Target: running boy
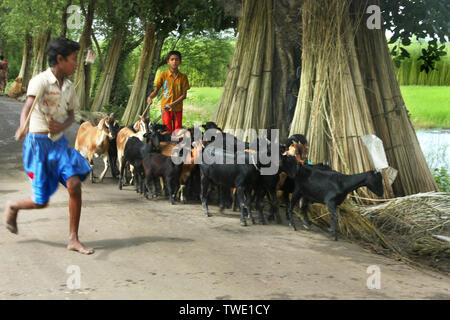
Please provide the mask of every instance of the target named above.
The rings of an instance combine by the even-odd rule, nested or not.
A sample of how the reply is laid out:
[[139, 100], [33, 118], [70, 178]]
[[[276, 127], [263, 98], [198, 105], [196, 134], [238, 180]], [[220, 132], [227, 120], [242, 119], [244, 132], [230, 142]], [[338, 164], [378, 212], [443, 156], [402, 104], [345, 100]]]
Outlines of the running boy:
[[152, 105], [153, 98], [157, 95], [160, 88], [163, 88], [161, 104], [161, 108], [163, 124], [167, 126], [169, 132], [172, 132], [182, 127], [183, 100], [187, 97], [187, 90], [190, 88], [187, 76], [179, 71], [178, 68], [182, 59], [180, 51], [170, 51], [167, 57], [167, 63], [170, 69], [160, 74], [154, 85], [155, 89], [148, 97], [147, 101], [148, 105]]
[[[79, 104], [72, 82], [67, 78], [75, 72], [77, 65], [77, 55], [80, 48], [79, 44], [64, 37], [53, 39], [48, 45], [46, 51], [50, 68], [36, 76], [29, 83], [26, 101], [20, 116], [20, 125], [15, 135], [17, 141], [25, 137], [23, 148], [23, 163], [25, 171], [32, 183], [33, 197], [14, 201], [7, 201], [4, 216], [4, 224], [10, 232], [18, 234], [17, 216], [20, 209], [39, 209], [47, 207], [50, 196], [56, 191], [59, 181], [67, 188], [69, 195], [69, 204], [70, 226], [69, 240], [67, 248], [85, 254], [92, 254], [94, 250], [86, 247], [79, 241], [78, 230], [81, 213], [81, 183], [87, 176], [91, 169], [88, 162], [75, 150], [68, 147], [68, 141], [62, 132], [74, 122], [74, 110]], [[39, 96], [31, 116], [28, 131], [25, 122], [36, 96]]]

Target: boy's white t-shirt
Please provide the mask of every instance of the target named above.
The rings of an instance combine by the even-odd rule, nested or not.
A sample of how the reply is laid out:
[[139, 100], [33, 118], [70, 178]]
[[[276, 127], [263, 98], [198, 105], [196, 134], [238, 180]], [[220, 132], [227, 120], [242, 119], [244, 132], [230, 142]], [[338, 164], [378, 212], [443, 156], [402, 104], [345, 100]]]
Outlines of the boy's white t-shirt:
[[[48, 131], [48, 121], [52, 119], [61, 123], [68, 119], [68, 111], [73, 110], [79, 107], [79, 102], [72, 82], [66, 78], [64, 79], [62, 89], [60, 89], [58, 81], [49, 67], [47, 70], [39, 74], [30, 80], [27, 91], [27, 96], [37, 96], [40, 92], [40, 97], [36, 103], [35, 108], [31, 116], [29, 126], [29, 132], [41, 132]], [[56, 135], [49, 135], [49, 138], [55, 141], [63, 135], [63, 132]]]

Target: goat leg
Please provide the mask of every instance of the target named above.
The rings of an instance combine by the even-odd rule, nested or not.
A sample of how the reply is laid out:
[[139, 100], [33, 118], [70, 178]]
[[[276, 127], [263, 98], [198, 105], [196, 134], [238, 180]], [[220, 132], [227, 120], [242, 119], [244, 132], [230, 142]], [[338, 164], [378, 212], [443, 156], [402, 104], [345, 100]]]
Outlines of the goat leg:
[[239, 204], [240, 210], [240, 222], [241, 226], [247, 226], [246, 217], [245, 218], [244, 200], [244, 191], [242, 187], [237, 187], [237, 196]]
[[232, 199], [233, 203], [232, 201], [232, 211], [236, 211], [237, 209], [237, 199], [236, 188], [233, 188]]
[[222, 213], [223, 213], [225, 208], [224, 203], [224, 189], [227, 189], [220, 185], [218, 186], [219, 192], [219, 212]]
[[119, 190], [122, 190], [123, 182], [124, 171], [125, 167], [125, 163], [121, 162], [120, 164], [120, 168], [119, 185]]
[[169, 177], [165, 179], [165, 185], [167, 188], [167, 190], [169, 194], [169, 200], [172, 205], [174, 205], [175, 204], [174, 199], [172, 192], [172, 185], [170, 179], [170, 177]]
[[277, 195], [275, 189], [274, 191], [273, 189], [269, 191], [269, 195], [271, 204], [271, 215], [274, 216], [275, 216], [276, 222], [277, 224], [281, 224], [281, 218], [279, 212], [279, 203]]
[[90, 175], [91, 183], [94, 183], [94, 166], [92, 158], [91, 160], [90, 158], [89, 162], [91, 169]]
[[293, 210], [295, 206], [299, 201], [301, 197], [301, 193], [300, 190], [295, 190], [293, 194], [292, 193], [292, 198], [289, 204], [289, 212], [288, 210], [289, 215], [288, 220], [289, 218], [289, 224], [293, 227], [295, 231], [297, 230], [294, 222], [293, 211]]
[[157, 194], [156, 186], [157, 182], [156, 183], [157, 178], [150, 175], [152, 180], [152, 198], [155, 197], [159, 196]]
[[252, 206], [254, 198], [257, 198], [256, 197], [256, 192], [254, 196], [254, 197], [252, 195], [250, 191], [245, 191], [245, 196], [246, 194], [245, 200], [248, 212], [248, 214], [251, 220], [253, 225], [256, 224], [255, 220], [252, 215]]
[[259, 190], [257, 193], [256, 201], [255, 206], [258, 211], [259, 215], [259, 222], [264, 225], [266, 224], [266, 223], [263, 211], [263, 207], [262, 203], [264, 198], [265, 193], [263, 190]]
[[330, 202], [327, 204], [331, 215], [330, 232], [332, 237], [336, 242], [338, 239], [338, 238], [336, 230], [336, 226], [338, 222], [338, 217], [336, 211], [336, 206], [334, 202]]
[[308, 206], [309, 204], [307, 200], [303, 197], [302, 196], [301, 203], [301, 209], [303, 214], [304, 226], [308, 230], [312, 223], [311, 222], [309, 219], [307, 212]]
[[150, 187], [150, 182], [152, 182], [150, 176], [146, 171], [145, 173], [145, 180], [144, 197], [148, 199], [149, 199], [149, 197], [147, 193], [148, 190], [148, 193], [152, 194]]
[[109, 167], [108, 157], [106, 155], [104, 158], [103, 156], [104, 168], [104, 169], [99, 178], [99, 182], [102, 182], [105, 175]]
[[203, 172], [202, 170], [201, 173], [201, 193], [200, 193], [202, 205], [204, 210], [205, 210], [207, 216], [209, 217], [212, 215], [209, 213], [208, 204], [207, 206], [208, 190], [209, 183], [208, 179]]

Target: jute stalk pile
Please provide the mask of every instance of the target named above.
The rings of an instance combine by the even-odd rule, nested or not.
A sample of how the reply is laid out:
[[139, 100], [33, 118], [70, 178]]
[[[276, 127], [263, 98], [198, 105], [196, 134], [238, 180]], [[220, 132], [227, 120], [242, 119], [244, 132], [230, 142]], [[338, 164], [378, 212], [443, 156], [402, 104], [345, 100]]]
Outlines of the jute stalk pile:
[[374, 225], [389, 241], [397, 246], [402, 254], [412, 258], [419, 257], [426, 260], [432, 265], [439, 261], [438, 268], [441, 264], [443, 270], [450, 271], [450, 196], [444, 193], [423, 193], [394, 199], [382, 204], [368, 207], [366, 206], [358, 208], [362, 215], [371, 221]]
[[[450, 274], [450, 196], [444, 193], [422, 193], [393, 199], [373, 206], [361, 205], [355, 205], [353, 201], [347, 199], [338, 209], [339, 220], [338, 227], [340, 234], [346, 238], [360, 243], [380, 253], [393, 253], [407, 261], [429, 266]], [[330, 215], [327, 207], [320, 204], [313, 204], [308, 211], [308, 216], [315, 225], [327, 231], [330, 224]], [[296, 215], [300, 218], [300, 211], [295, 211]]]
[[[302, 70], [300, 90], [290, 134], [302, 133], [307, 135], [310, 145], [310, 158], [313, 163], [328, 162], [334, 170], [347, 174], [353, 174], [370, 170], [367, 153], [362, 145], [360, 137], [369, 134], [376, 134], [383, 142], [389, 165], [399, 171], [393, 186], [395, 195], [400, 196], [422, 192], [439, 191], [428, 168], [406, 110], [395, 75], [387, 44], [382, 30], [369, 30], [366, 25], [365, 9], [369, 1], [341, 0], [306, 0], [302, 8], [303, 37], [302, 42]], [[363, 197], [375, 197], [363, 189], [359, 189], [358, 194]]]
[[[237, 128], [245, 130], [250, 129], [267, 128], [272, 96], [271, 92], [274, 37], [272, 17], [273, 0], [248, 0], [243, 2], [242, 17], [239, 24], [239, 36], [231, 65], [231, 72], [225, 84], [224, 91], [213, 119], [222, 127], [233, 133], [232, 129]], [[251, 136], [245, 137], [237, 134], [238, 139], [251, 140], [256, 137]]]

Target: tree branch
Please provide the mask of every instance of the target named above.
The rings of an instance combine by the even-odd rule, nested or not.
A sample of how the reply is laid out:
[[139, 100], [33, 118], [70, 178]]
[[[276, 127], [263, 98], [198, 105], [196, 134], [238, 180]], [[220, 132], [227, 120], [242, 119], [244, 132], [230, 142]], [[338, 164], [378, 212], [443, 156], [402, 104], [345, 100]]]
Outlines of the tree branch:
[[94, 42], [98, 53], [101, 69], [98, 71], [102, 72], [104, 69], [104, 63], [100, 47], [97, 40], [95, 36], [95, 32], [94, 34], [93, 30], [91, 36]]

